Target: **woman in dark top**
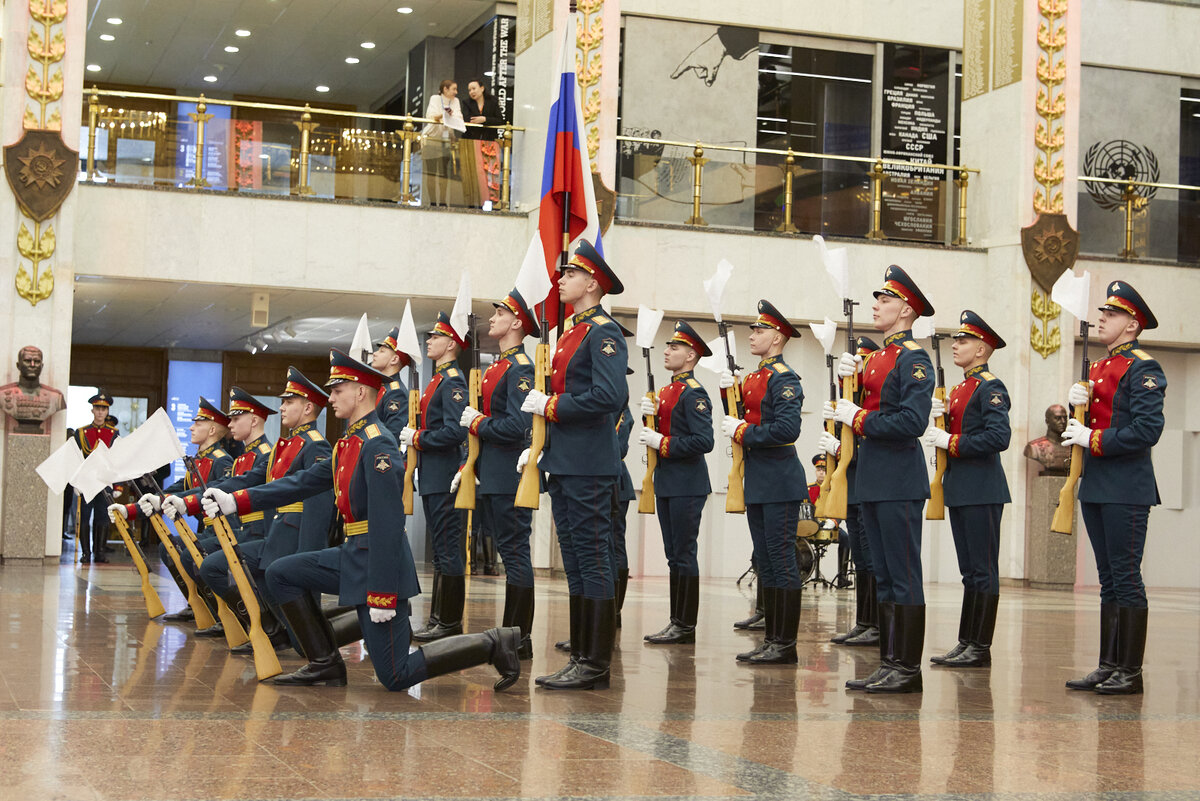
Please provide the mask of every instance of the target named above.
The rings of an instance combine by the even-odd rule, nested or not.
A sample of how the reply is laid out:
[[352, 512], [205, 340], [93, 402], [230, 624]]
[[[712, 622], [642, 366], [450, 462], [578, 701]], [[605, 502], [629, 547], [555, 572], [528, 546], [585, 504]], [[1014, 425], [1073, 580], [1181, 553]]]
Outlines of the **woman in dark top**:
[[[469, 127], [459, 140], [462, 167], [464, 202], [467, 206], [480, 207], [485, 200], [497, 201], [499, 184], [499, 148], [495, 141], [498, 133], [494, 128]], [[490, 126], [502, 125], [505, 121], [497, 101], [487, 90], [481, 79], [473, 79], [468, 84], [468, 96], [463, 102], [463, 115], [467, 123]]]

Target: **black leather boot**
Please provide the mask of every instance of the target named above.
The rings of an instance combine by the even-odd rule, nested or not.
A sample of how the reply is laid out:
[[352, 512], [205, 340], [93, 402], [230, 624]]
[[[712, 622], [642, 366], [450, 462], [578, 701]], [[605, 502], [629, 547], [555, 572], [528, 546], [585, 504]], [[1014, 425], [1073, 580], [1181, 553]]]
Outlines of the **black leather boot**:
[[664, 628], [653, 634], [644, 635], [643, 639], [648, 642], [653, 641], [652, 638], [661, 637], [667, 634], [678, 621], [678, 594], [679, 574], [675, 571], [670, 571], [669, 576], [669, 622]]
[[496, 551], [494, 538], [489, 534], [482, 537], [483, 561], [483, 574], [489, 576], [495, 576], [499, 575], [496, 562]]
[[534, 587], [522, 587], [505, 583], [505, 601], [502, 627], [515, 626], [519, 628], [522, 634], [518, 651], [520, 659], [532, 659], [532, 646], [530, 634], [534, 612]]
[[355, 607], [339, 607], [324, 613], [332, 632], [335, 647], [340, 648], [363, 639], [360, 621]]
[[1142, 670], [1148, 619], [1148, 608], [1118, 607], [1117, 639], [1118, 647], [1117, 667], [1110, 676], [1094, 688], [1095, 692], [1108, 695], [1143, 694]]
[[440, 621], [439, 613], [441, 602], [441, 594], [442, 576], [440, 572], [435, 569], [433, 579], [433, 583], [431, 591], [429, 611], [425, 624], [419, 629], [413, 632], [414, 639], [417, 634], [422, 634], [435, 629]]
[[428, 627], [413, 634], [412, 639], [422, 642], [428, 642], [450, 636], [460, 635], [463, 631], [462, 619], [465, 602], [465, 576], [442, 575], [439, 586], [440, 592], [437, 613], [439, 619], [432, 627]]
[[864, 571], [863, 576], [857, 579], [863, 581], [867, 586], [864, 604], [864, 622], [866, 629], [859, 634], [847, 638], [842, 644], [850, 646], [859, 646], [878, 647], [880, 639], [880, 621], [879, 604], [877, 594], [877, 582], [875, 576], [869, 571]]
[[445, 637], [419, 648], [425, 659], [426, 677], [431, 678], [486, 663], [494, 666], [500, 675], [494, 686], [495, 690], [502, 691], [516, 682], [520, 675], [520, 660], [517, 653], [522, 632], [516, 627], [491, 628], [482, 633]]
[[733, 623], [734, 629], [747, 630], [765, 630], [765, 618], [764, 589], [760, 581], [756, 581], [756, 599], [754, 612], [749, 618]]
[[935, 664], [944, 665], [961, 655], [967, 647], [972, 638], [973, 632], [976, 622], [976, 606], [978, 595], [974, 590], [964, 588], [962, 605], [960, 611], [960, 621], [957, 644], [944, 655], [931, 657], [930, 661]]
[[925, 604], [911, 605], [894, 604], [893, 623], [893, 650], [891, 662], [892, 669], [875, 682], [868, 683], [865, 688], [868, 693], [911, 693], [922, 692], [921, 659], [924, 639], [925, 617]]
[[1067, 680], [1066, 687], [1073, 690], [1092, 690], [1098, 685], [1109, 678], [1116, 669], [1118, 654], [1117, 633], [1118, 607], [1114, 604], [1101, 603], [1100, 612], [1100, 652], [1098, 668], [1081, 679]]
[[878, 643], [880, 658], [880, 664], [872, 673], [865, 678], [848, 680], [845, 684], [846, 688], [852, 690], [865, 690], [867, 685], [878, 681], [893, 670], [892, 662], [894, 655], [895, 629], [895, 604], [888, 602], [879, 602], [878, 607]]
[[699, 588], [699, 576], [679, 575], [676, 580], [676, 588], [671, 622], [665, 630], [655, 635], [650, 635], [645, 638], [648, 642], [655, 644], [689, 644], [695, 642], [695, 626], [698, 614]]
[[844, 541], [845, 537], [839, 537], [838, 554], [838, 573], [834, 582], [834, 587], [838, 589], [843, 589], [851, 587], [851, 582], [849, 576], [850, 550], [848, 544]]
[[584, 640], [579, 660], [559, 678], [548, 678], [540, 684], [547, 689], [577, 690], [584, 689], [605, 689], [609, 688], [611, 657], [616, 635], [615, 620], [616, 610], [615, 599], [592, 599], [584, 597], [582, 601], [580, 635]]
[[796, 642], [802, 602], [802, 588], [775, 588], [774, 633], [774, 637], [763, 650], [747, 659], [750, 664], [797, 664]]
[[621, 629], [622, 625], [621, 614], [626, 595], [629, 577], [629, 571], [626, 567], [617, 571], [615, 596], [616, 610], [616, 627]]
[[569, 652], [568, 662], [556, 672], [535, 678], [535, 684], [540, 686], [549, 680], [557, 680], [573, 670], [580, 658], [583, 643], [582, 622], [583, 596], [569, 596], [569, 638], [555, 643], [555, 648], [559, 650], [565, 650]]
[[757, 647], [750, 651], [737, 654], [736, 659], [741, 662], [748, 662], [754, 657], [768, 649], [777, 635], [778, 627], [778, 617], [776, 613], [777, 603], [777, 595], [781, 590], [774, 588], [762, 588], [763, 615], [765, 636], [763, 641]]
[[271, 680], [273, 684], [289, 686], [309, 686], [321, 684], [328, 686], [345, 686], [347, 682], [346, 667], [334, 643], [333, 634], [328, 621], [322, 613], [318, 603], [310, 594], [305, 594], [300, 599], [281, 604], [280, 609], [308, 658], [309, 663], [293, 673], [275, 677]]
[[870, 627], [865, 621], [868, 585], [865, 578], [866, 570], [856, 569], [854, 582], [856, 603], [856, 621], [854, 626], [847, 632], [835, 635], [829, 639], [832, 643], [841, 644], [853, 637], [863, 634]]
[[554, 647], [558, 650], [569, 652], [574, 652], [575, 650], [572, 645], [572, 641], [576, 634], [579, 628], [579, 623], [582, 606], [582, 596], [571, 595], [569, 599], [569, 637], [564, 640], [555, 642]]
[[945, 660], [942, 664], [948, 667], [972, 668], [987, 667], [991, 665], [990, 649], [995, 626], [999, 596], [975, 593], [974, 618], [971, 635], [967, 646], [959, 655]]

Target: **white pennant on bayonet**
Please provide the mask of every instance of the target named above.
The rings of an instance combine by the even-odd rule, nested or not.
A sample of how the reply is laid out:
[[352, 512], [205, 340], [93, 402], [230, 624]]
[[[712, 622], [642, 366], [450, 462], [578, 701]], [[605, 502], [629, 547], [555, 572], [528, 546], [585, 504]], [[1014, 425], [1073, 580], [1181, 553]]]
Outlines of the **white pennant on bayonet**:
[[821, 235], [815, 235], [813, 240], [833, 287], [839, 298], [849, 298], [849, 273], [848, 252], [846, 248], [829, 249]]

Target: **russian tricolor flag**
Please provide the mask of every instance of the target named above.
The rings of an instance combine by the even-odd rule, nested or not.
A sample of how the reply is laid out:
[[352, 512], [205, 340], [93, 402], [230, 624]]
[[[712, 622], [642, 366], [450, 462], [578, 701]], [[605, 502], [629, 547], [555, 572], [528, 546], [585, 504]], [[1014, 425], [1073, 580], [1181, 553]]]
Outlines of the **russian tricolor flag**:
[[[599, 218], [586, 146], [579, 88], [575, 72], [576, 38], [576, 16], [572, 13], [566, 22], [560, 58], [561, 67], [550, 112], [546, 143], [537, 235], [533, 237], [517, 280], [517, 290], [533, 305], [542, 297], [546, 302], [545, 317], [549, 327], [558, 324], [557, 271], [566, 231], [569, 252], [573, 250], [579, 239], [588, 239], [603, 256]], [[535, 312], [541, 317], [541, 308]]]

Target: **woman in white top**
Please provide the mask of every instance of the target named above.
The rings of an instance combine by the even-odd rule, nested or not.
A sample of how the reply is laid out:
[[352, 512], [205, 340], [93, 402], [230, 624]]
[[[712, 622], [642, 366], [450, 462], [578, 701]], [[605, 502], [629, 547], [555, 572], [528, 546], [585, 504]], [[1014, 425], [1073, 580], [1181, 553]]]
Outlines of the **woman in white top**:
[[430, 206], [449, 205], [449, 181], [452, 153], [456, 145], [459, 131], [466, 130], [457, 94], [457, 83], [448, 79], [441, 82], [438, 94], [431, 98], [425, 116], [434, 121], [427, 124], [423, 132], [422, 157], [426, 198]]

